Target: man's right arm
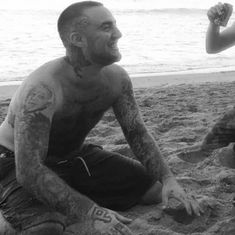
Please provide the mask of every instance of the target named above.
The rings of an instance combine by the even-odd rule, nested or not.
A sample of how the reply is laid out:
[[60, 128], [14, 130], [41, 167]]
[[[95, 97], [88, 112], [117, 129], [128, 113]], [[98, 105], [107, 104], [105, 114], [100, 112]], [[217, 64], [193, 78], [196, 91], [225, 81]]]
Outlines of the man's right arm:
[[52, 88], [45, 84], [42, 83], [31, 88], [27, 88], [22, 98], [21, 105], [16, 115], [14, 126], [16, 166], [16, 170], [17, 180], [30, 192], [34, 194], [34, 196], [45, 204], [50, 206], [65, 215], [69, 216], [72, 221], [77, 222], [87, 216], [89, 209], [95, 204], [91, 200], [75, 191], [71, 188], [51, 170], [44, 165], [44, 161], [46, 157], [48, 148], [50, 128], [53, 114], [55, 109], [56, 101], [55, 94]]
[[52, 116], [55, 110], [56, 102], [55, 94], [52, 89], [47, 85], [42, 83], [24, 91], [24, 97], [20, 97], [23, 101], [16, 115], [14, 125], [16, 168], [16, 176], [19, 183], [39, 200], [66, 216], [70, 224], [79, 223], [85, 226], [84, 230], [91, 231], [91, 234], [100, 234], [133, 235], [125, 224], [130, 222], [130, 220], [113, 211], [101, 207], [85, 196], [74, 190], [70, 187], [52, 171], [43, 164], [47, 154]]
[[221, 32], [220, 31], [220, 26], [215, 23], [215, 20], [221, 10], [221, 4], [217, 4], [209, 9], [207, 15], [210, 22], [207, 30], [206, 37], [206, 49], [207, 53], [211, 54], [218, 53], [228, 48], [229, 48], [235, 44], [235, 24], [230, 27], [229, 27]]

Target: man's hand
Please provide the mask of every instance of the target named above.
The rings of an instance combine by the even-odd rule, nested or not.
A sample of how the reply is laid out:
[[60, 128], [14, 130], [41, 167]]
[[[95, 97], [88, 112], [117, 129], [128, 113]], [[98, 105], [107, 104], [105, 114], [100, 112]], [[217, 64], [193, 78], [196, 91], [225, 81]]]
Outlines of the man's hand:
[[132, 220], [122, 216], [119, 214], [111, 210], [98, 206], [95, 203], [91, 209], [90, 209], [88, 213], [89, 219], [91, 219], [92, 224], [91, 222], [92, 230], [96, 233], [94, 234], [105, 235], [133, 235], [133, 234], [130, 229], [125, 224], [129, 224]]
[[198, 201], [193, 197], [189, 195], [188, 196], [185, 192], [177, 182], [175, 178], [173, 177], [169, 177], [163, 182], [162, 195], [162, 200], [164, 207], [168, 207], [168, 202], [170, 198], [174, 198], [182, 202], [184, 205], [186, 209], [188, 214], [192, 215], [193, 213], [199, 216], [200, 216], [200, 212], [203, 212], [199, 205]]
[[223, 5], [222, 3], [218, 3], [218, 4], [210, 8], [207, 13], [208, 18], [210, 22], [214, 24], [217, 17], [223, 14]]
[[232, 13], [232, 10], [233, 8], [231, 4], [224, 3], [223, 5], [220, 1], [218, 4], [210, 8], [207, 13], [208, 18], [211, 23], [218, 26], [226, 26], [229, 19]]

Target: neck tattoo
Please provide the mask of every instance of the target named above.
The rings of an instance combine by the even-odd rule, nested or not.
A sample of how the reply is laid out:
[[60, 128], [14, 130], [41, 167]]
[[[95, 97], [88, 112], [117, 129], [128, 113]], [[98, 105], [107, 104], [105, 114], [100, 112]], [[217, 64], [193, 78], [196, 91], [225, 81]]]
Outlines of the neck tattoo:
[[78, 62], [75, 66], [72, 62], [71, 62], [68, 56], [65, 56], [64, 58], [65, 62], [72, 66], [75, 73], [79, 78], [83, 78], [82, 77], [81, 67]]

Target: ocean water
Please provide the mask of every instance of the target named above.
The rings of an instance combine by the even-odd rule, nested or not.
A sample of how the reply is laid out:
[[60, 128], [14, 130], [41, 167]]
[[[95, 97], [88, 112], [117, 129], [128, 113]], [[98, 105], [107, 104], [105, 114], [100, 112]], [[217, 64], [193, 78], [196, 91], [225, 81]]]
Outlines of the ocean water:
[[[132, 75], [155, 73], [159, 74], [164, 73], [214, 71], [220, 71], [235, 70], [235, 48], [231, 48], [225, 51], [215, 55], [208, 55], [205, 50], [205, 37], [208, 24], [208, 20], [206, 14], [206, 10], [194, 9], [146, 9], [128, 10], [123, 9], [112, 11], [117, 21], [117, 24], [123, 35], [119, 42], [119, 47], [122, 54], [122, 59], [119, 63]], [[65, 51], [57, 33], [56, 24], [60, 12], [56, 10], [0, 10], [0, 82], [19, 81], [21, 80], [40, 65], [50, 60], [64, 55]], [[234, 14], [229, 22], [229, 25], [235, 21]]]

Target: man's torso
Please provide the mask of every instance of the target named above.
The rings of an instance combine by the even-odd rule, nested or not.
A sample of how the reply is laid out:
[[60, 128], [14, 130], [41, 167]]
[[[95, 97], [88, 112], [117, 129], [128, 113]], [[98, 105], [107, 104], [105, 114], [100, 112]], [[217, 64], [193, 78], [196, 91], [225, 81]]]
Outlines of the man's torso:
[[[55, 88], [58, 98], [57, 107], [52, 119], [50, 133], [48, 155], [57, 155], [62, 157], [71, 151], [81, 146], [90, 130], [97, 124], [102, 117], [105, 111], [109, 109], [121, 93], [122, 87], [121, 82], [122, 78], [114, 74], [119, 72], [118, 71], [116, 64], [101, 70], [95, 77], [89, 78], [85, 81], [75, 81], [71, 66], [67, 65], [61, 58], [59, 60], [46, 64], [44, 69], [43, 69], [30, 77], [25, 81], [23, 86], [28, 86], [33, 85], [38, 83], [38, 81], [51, 84]], [[14, 151], [14, 129], [11, 123], [15, 116], [20, 104], [20, 95], [25, 89], [19, 88], [9, 107], [8, 115], [0, 129], [0, 144]], [[40, 72], [45, 78], [41, 79]], [[48, 82], [46, 77], [48, 77]]]

